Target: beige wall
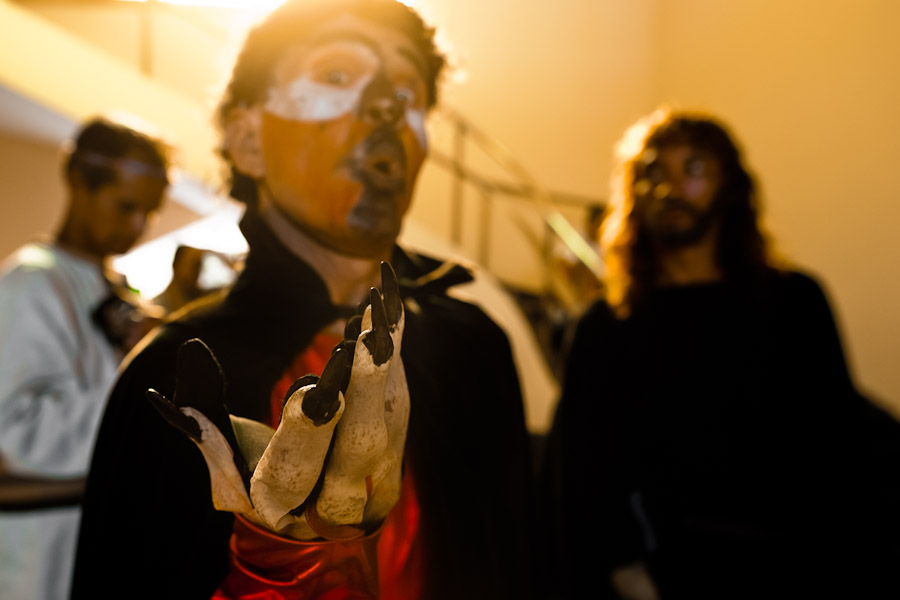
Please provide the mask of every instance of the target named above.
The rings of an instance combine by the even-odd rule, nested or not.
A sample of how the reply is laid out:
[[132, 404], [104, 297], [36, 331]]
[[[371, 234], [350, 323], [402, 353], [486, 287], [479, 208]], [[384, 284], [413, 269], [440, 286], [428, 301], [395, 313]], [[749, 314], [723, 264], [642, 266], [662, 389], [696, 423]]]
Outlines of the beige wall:
[[50, 146], [0, 136], [0, 180], [2, 187], [0, 230], [0, 256], [4, 257], [21, 245], [31, 240], [37, 235], [53, 233], [62, 221], [64, 208], [64, 191], [60, 174], [57, 150]]
[[96, 3], [89, 7], [69, 2], [35, 3], [32, 10], [46, 20], [91, 42], [124, 63], [152, 74], [153, 78], [189, 96], [210, 113], [217, 103], [234, 61], [234, 57], [242, 40], [236, 25], [243, 11], [222, 9], [210, 23], [189, 6], [181, 7], [159, 3], [155, 5], [120, 2]]
[[608, 173], [608, 149], [626, 123], [652, 105], [654, 42], [651, 28], [652, 0], [607, 1], [581, 0], [540, 1], [536, 0], [434, 0], [425, 6], [449, 41], [465, 79], [447, 89], [446, 100], [482, 128], [503, 142], [548, 187], [594, 195], [605, 186]]
[[851, 364], [862, 387], [900, 410], [900, 241], [896, 235], [900, 218], [900, 180], [897, 176], [900, 142], [900, 3], [890, 0], [747, 0], [724, 2], [717, 0], [659, 0], [655, 23], [659, 41], [659, 101], [684, 107], [708, 109], [720, 115], [732, 126], [762, 184], [768, 224], [779, 248], [791, 259], [823, 278], [838, 315]]

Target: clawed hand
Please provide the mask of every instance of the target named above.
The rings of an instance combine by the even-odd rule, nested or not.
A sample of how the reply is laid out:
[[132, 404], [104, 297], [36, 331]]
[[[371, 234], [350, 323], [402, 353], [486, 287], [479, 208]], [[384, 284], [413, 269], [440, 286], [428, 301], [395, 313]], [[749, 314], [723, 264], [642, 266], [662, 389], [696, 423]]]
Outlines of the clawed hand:
[[378, 525], [400, 498], [402, 463], [409, 412], [409, 396], [400, 350], [404, 326], [404, 312], [396, 277], [389, 264], [382, 263], [382, 293], [373, 287], [364, 313], [348, 321], [344, 340], [334, 350], [320, 378], [310, 374], [298, 380], [287, 393], [278, 430], [255, 421], [229, 415], [223, 401], [224, 376], [209, 348], [199, 339], [187, 341], [178, 352], [176, 390], [172, 402], [151, 388], [146, 396], [168, 422], [182, 431], [199, 447], [209, 468], [214, 508], [237, 513], [280, 534], [300, 539], [354, 539]]

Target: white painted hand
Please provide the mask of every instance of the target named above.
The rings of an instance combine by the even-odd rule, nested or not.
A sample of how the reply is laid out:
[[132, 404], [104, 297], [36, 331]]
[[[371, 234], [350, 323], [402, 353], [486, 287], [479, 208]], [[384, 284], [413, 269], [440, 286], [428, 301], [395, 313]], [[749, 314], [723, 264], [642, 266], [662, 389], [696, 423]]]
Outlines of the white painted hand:
[[261, 423], [228, 415], [222, 402], [223, 376], [211, 352], [199, 339], [187, 342], [179, 353], [174, 403], [150, 389], [146, 395], [165, 418], [198, 445], [209, 467], [214, 506], [219, 510], [235, 512], [280, 534], [304, 540], [318, 538], [353, 539], [378, 525], [398, 501], [401, 487], [403, 453], [409, 414], [409, 395], [400, 352], [404, 323], [404, 312], [394, 271], [384, 262], [382, 270], [383, 296], [373, 287], [365, 314], [348, 324], [348, 338], [334, 351], [321, 377], [307, 376], [297, 381], [288, 393], [277, 432]]

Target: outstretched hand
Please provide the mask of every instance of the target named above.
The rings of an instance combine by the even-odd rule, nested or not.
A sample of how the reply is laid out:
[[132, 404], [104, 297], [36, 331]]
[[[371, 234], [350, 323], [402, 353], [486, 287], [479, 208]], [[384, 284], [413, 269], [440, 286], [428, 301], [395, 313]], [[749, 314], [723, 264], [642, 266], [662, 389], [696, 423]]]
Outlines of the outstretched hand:
[[402, 463], [409, 413], [409, 396], [400, 350], [404, 326], [404, 312], [396, 277], [389, 264], [382, 262], [382, 293], [373, 287], [364, 314], [348, 321], [344, 341], [335, 348], [320, 378], [310, 374], [296, 381], [286, 395], [281, 420], [276, 431], [259, 422], [228, 415], [224, 402], [224, 377], [210, 349], [198, 339], [187, 341], [179, 351], [175, 392], [172, 402], [151, 388], [146, 396], [168, 422], [182, 431], [199, 447], [209, 468], [214, 506], [219, 510], [234, 512], [283, 535], [301, 539], [354, 539], [377, 527], [400, 498]]

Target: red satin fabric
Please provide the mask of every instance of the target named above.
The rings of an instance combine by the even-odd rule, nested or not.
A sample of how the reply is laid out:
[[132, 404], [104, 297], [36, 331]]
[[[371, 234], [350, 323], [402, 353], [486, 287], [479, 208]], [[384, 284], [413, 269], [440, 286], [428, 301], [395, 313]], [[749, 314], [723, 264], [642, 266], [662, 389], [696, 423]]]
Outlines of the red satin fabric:
[[231, 570], [213, 598], [217, 600], [361, 600], [365, 599], [406, 600], [420, 598], [422, 559], [417, 536], [419, 512], [411, 476], [408, 471], [403, 483], [401, 498], [379, 531], [362, 539], [346, 542], [321, 541], [303, 542], [281, 537], [237, 515], [230, 544]]
[[377, 598], [377, 533], [353, 542], [308, 543], [282, 538], [247, 521], [238, 514], [235, 521], [234, 530], [230, 543], [231, 569], [216, 598], [243, 599], [268, 598], [290, 600], [317, 598]]
[[[408, 467], [404, 475], [401, 497], [381, 528], [370, 536], [348, 542], [330, 541], [303, 542], [279, 536], [237, 515], [230, 543], [230, 572], [214, 595], [213, 600], [414, 600], [420, 597], [423, 568], [420, 538], [418, 534], [419, 510], [412, 473]], [[292, 365], [272, 390], [273, 426], [277, 426], [284, 394], [295, 379], [308, 373], [320, 374], [339, 338], [328, 334], [319, 334], [306, 351], [297, 356]]]

